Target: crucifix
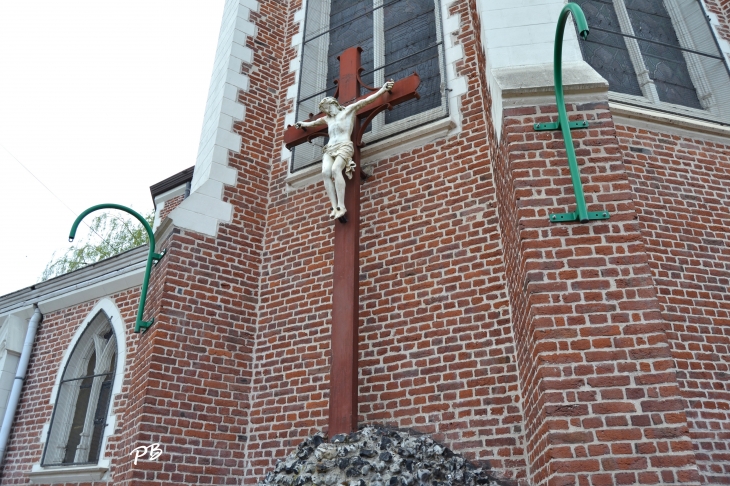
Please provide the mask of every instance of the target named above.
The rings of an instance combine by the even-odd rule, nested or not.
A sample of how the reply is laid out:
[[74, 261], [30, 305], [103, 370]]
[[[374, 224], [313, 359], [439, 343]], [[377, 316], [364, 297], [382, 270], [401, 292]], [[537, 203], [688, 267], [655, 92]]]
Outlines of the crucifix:
[[[320, 136], [329, 136], [338, 143], [326, 145], [323, 157], [323, 178], [333, 207], [330, 216], [340, 222], [335, 224], [333, 287], [329, 413], [329, 437], [357, 430], [358, 338], [359, 308], [359, 259], [360, 189], [361, 182], [360, 151], [364, 131], [377, 114], [398, 104], [419, 97], [417, 90], [420, 80], [416, 73], [394, 83], [389, 82], [381, 89], [372, 88], [363, 83], [360, 76], [364, 70], [361, 66], [361, 47], [350, 47], [339, 56], [340, 74], [334, 98], [326, 98], [320, 103], [321, 115], [287, 128], [284, 134], [285, 145], [289, 149]], [[343, 131], [351, 130], [350, 142], [342, 142]], [[361, 87], [376, 93], [360, 96]], [[341, 172], [345, 168], [351, 180], [345, 182]], [[334, 202], [344, 203], [344, 207], [337, 207]], [[348, 105], [353, 107], [348, 113]]]

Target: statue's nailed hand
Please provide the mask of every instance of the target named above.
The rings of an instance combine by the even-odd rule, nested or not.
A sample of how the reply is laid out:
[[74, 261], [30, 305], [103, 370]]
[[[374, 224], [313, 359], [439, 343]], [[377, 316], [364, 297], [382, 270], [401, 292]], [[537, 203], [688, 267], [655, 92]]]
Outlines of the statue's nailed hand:
[[295, 128], [297, 129], [301, 129], [303, 128], [302, 123], [303, 122], [296, 122], [295, 124]]
[[390, 92], [392, 89], [395, 83], [393, 80], [390, 80], [386, 82], [383, 87], [385, 90]]

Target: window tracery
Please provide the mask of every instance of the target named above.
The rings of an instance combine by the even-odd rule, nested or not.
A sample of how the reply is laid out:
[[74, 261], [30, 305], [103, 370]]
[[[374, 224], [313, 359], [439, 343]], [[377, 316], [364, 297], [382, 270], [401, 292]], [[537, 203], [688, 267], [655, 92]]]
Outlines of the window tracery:
[[[334, 96], [339, 69], [338, 56], [348, 47], [359, 46], [363, 49], [361, 60], [364, 70], [361, 76], [363, 83], [372, 86], [381, 86], [388, 78], [397, 80], [416, 72], [421, 76], [420, 100], [412, 100], [375, 117], [363, 140], [368, 144], [448, 115], [439, 0], [307, 0], [305, 26], [296, 119], [301, 121], [318, 112], [317, 104], [324, 96]], [[317, 163], [321, 158], [321, 149], [326, 143], [326, 138], [318, 138], [295, 149], [290, 170], [294, 172]], [[364, 88], [360, 95], [368, 93]]]
[[92, 319], [74, 347], [63, 372], [59, 387], [43, 456], [42, 466], [82, 465], [98, 463], [110, 404], [117, 359], [117, 341], [107, 313], [102, 310]]
[[725, 123], [730, 122], [730, 102], [719, 102], [730, 97], [730, 74], [700, 4], [695, 0], [665, 0], [648, 2], [644, 0], [575, 0], [585, 12], [591, 32], [586, 42], [580, 43], [584, 59], [609, 82], [609, 88], [615, 100]]

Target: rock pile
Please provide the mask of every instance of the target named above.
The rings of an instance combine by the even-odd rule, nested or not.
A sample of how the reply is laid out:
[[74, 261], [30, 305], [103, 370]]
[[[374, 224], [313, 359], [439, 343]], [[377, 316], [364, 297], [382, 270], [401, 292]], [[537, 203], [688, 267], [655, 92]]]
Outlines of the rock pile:
[[488, 471], [473, 465], [461, 456], [438, 444], [427, 436], [417, 436], [407, 432], [376, 427], [366, 427], [357, 432], [347, 435], [335, 435], [329, 443], [323, 434], [317, 434], [303, 441], [294, 452], [277, 463], [273, 472], [268, 473], [265, 479], [257, 484], [260, 486], [415, 486], [467, 486], [484, 485], [493, 486], [509, 484], [492, 477]]

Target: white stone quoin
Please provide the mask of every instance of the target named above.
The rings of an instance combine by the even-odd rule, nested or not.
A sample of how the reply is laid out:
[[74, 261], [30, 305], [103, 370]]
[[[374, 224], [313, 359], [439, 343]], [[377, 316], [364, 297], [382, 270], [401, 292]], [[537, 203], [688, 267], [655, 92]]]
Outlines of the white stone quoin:
[[201, 137], [190, 194], [169, 216], [177, 227], [191, 230], [212, 236], [216, 235], [219, 222], [230, 222], [232, 217], [232, 204], [223, 201], [223, 186], [236, 184], [238, 172], [227, 165], [229, 151], [239, 152], [242, 139], [233, 129], [234, 122], [242, 120], [245, 115], [245, 107], [237, 101], [239, 91], [248, 91], [250, 78], [242, 72], [242, 64], [253, 64], [253, 51], [245, 45], [248, 37], [256, 35], [256, 27], [249, 19], [249, 12], [258, 10], [258, 0], [226, 0], [224, 12], [205, 112]]

